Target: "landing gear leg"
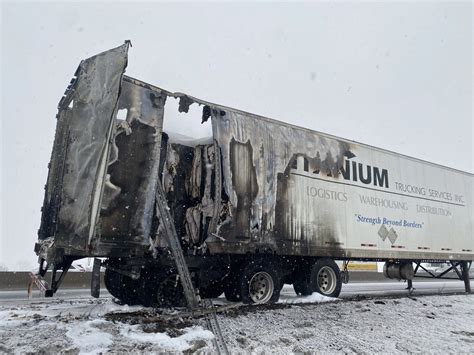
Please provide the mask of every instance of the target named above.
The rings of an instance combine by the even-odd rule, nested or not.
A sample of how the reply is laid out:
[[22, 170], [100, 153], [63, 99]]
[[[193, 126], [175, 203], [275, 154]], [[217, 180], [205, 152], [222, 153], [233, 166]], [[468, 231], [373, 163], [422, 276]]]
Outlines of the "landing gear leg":
[[460, 263], [461, 269], [462, 280], [464, 281], [465, 289], [466, 293], [471, 293], [471, 288], [470, 284], [469, 271], [471, 264], [466, 261], [463, 261]]
[[[51, 286], [50, 289], [46, 290], [45, 295], [45, 297], [52, 297], [57, 290], [64, 279], [72, 263], [73, 259], [66, 259], [65, 257], [59, 265], [55, 264], [53, 266], [51, 282]], [[62, 271], [58, 279], [57, 277], [57, 273], [58, 269]]]
[[99, 298], [100, 296], [100, 276], [101, 260], [97, 258], [94, 258], [93, 268], [91, 280], [91, 296], [95, 298]]
[[414, 290], [413, 285], [413, 281], [409, 279], [408, 281], [407, 279], [407, 285], [406, 289], [407, 289], [410, 295], [412, 294]]

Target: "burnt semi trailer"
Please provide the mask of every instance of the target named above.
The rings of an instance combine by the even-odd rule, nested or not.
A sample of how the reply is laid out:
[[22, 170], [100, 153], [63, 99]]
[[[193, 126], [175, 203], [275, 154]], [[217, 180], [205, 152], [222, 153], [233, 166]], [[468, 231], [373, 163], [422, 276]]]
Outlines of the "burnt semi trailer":
[[[293, 284], [296, 293], [306, 295], [316, 291], [328, 296], [338, 296], [347, 274], [335, 261], [368, 260], [385, 262], [386, 277], [411, 281], [423, 267], [422, 262], [446, 261], [452, 266], [442, 274], [425, 273], [425, 276], [442, 277], [453, 275], [464, 281], [469, 292], [469, 268], [474, 257], [473, 178], [471, 174], [198, 99], [182, 93], [173, 93], [125, 75], [129, 42], [81, 62], [59, 105], [56, 131], [45, 194], [39, 237], [34, 249], [40, 260], [39, 276], [44, 276], [47, 269], [53, 270], [48, 295], [55, 292], [73, 260], [92, 256], [105, 267], [105, 285], [111, 294], [124, 302], [148, 305], [184, 304], [185, 300], [176, 264], [167, 239], [163, 209], [169, 212], [195, 290], [204, 298], [224, 294], [228, 300], [261, 303], [277, 301], [283, 284]], [[176, 100], [179, 112], [186, 112], [194, 105], [202, 110], [201, 124], [212, 125], [212, 138], [185, 142], [162, 130], [169, 100]], [[157, 199], [157, 191], [163, 191], [166, 200]]]

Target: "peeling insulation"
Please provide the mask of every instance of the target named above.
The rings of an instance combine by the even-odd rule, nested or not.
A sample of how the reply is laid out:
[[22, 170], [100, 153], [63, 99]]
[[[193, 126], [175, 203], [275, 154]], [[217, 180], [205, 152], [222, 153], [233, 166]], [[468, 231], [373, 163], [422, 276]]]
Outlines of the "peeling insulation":
[[214, 144], [190, 146], [176, 143], [168, 143], [166, 150], [166, 156], [163, 171], [162, 182], [172, 214], [175, 220], [175, 225], [178, 235], [189, 245], [200, 245], [207, 236], [207, 232], [214, 212], [215, 204], [215, 163]]

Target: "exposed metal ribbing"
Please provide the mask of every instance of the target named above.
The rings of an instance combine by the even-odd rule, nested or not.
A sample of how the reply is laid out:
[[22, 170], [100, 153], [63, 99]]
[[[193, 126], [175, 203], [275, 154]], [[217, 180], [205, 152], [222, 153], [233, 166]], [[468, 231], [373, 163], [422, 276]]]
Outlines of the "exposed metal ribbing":
[[217, 318], [216, 311], [213, 304], [211, 299], [204, 299], [202, 303], [203, 308], [207, 308], [211, 310], [211, 313], [207, 314], [206, 321], [208, 329], [212, 331], [215, 335], [214, 342], [215, 347], [219, 354], [227, 355], [229, 353], [223, 337], [221, 331]]
[[182, 250], [175, 228], [173, 219], [170, 212], [165, 196], [164, 192], [160, 183], [157, 183], [156, 196], [157, 215], [164, 228], [167, 241], [172, 253], [180, 278], [189, 308], [193, 310], [199, 307], [199, 299], [194, 289], [191, 278]]
[[[182, 250], [181, 246], [165, 196], [164, 192], [160, 183], [157, 184], [156, 195], [157, 215], [164, 228], [167, 241], [170, 248], [180, 277], [181, 282], [188, 305], [191, 310], [196, 310], [199, 306], [200, 298], [196, 293], [194, 289], [189, 271]], [[202, 310], [209, 309], [211, 312], [207, 314], [206, 321], [208, 329], [213, 332], [215, 336], [214, 341], [215, 348], [219, 354], [227, 355], [228, 351], [221, 332], [217, 319], [216, 312], [211, 300], [208, 299], [201, 302], [201, 306]]]

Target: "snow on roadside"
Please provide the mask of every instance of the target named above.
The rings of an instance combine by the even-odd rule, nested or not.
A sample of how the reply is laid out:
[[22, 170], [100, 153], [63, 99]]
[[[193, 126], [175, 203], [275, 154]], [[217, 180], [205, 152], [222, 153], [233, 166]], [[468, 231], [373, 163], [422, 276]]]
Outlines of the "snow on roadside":
[[371, 299], [349, 301], [327, 302], [316, 304], [287, 304], [288, 308], [278, 308], [228, 317], [219, 314], [220, 326], [231, 353], [268, 353], [277, 354], [300, 353], [388, 353], [392, 354], [417, 352], [422, 353], [474, 353], [474, 295], [445, 295], [441, 296], [429, 296]]
[[[365, 299], [354, 301], [335, 301], [318, 294], [305, 297], [283, 295], [280, 305], [250, 308], [218, 315], [221, 330], [231, 353], [279, 353], [322, 352], [391, 353], [424, 352], [474, 353], [474, 295], [448, 295]], [[140, 321], [160, 314], [150, 308], [115, 305], [109, 298], [96, 299], [69, 300], [51, 299], [34, 303], [19, 303], [13, 306], [0, 303], [0, 352], [38, 352], [49, 353], [68, 352], [75, 353], [122, 352], [158, 353], [163, 352], [188, 353], [197, 352], [208, 353], [213, 351], [212, 344], [213, 334], [204, 328], [204, 320], [191, 320], [175, 323]]]
[[214, 339], [214, 335], [211, 331], [206, 330], [199, 326], [197, 326], [181, 329], [185, 333], [177, 337], [171, 337], [165, 333], [144, 333], [140, 325], [133, 325], [131, 326], [126, 324], [121, 327], [120, 332], [121, 335], [133, 341], [154, 344], [164, 351], [184, 351], [190, 349], [192, 346], [192, 342], [201, 341], [211, 341]]
[[82, 322], [75, 322], [71, 323], [66, 326], [67, 329], [66, 336], [70, 338], [79, 351], [84, 354], [96, 354], [106, 352], [113, 343], [113, 335], [104, 331], [100, 331], [100, 327], [109, 322], [99, 319]]
[[[153, 314], [154, 310], [139, 306], [123, 306], [113, 303], [111, 299], [101, 299], [85, 299], [68, 301], [60, 299], [49, 299], [44, 302], [26, 303], [16, 306], [4, 305], [0, 301], [0, 353], [13, 351], [20, 353], [42, 352], [46, 353], [65, 352], [78, 352], [82, 354], [96, 354], [110, 351], [125, 352], [133, 351], [150, 352], [180, 352], [198, 350], [211, 351], [214, 334], [198, 325], [186, 327], [178, 330], [170, 328], [170, 335], [166, 329], [154, 330], [140, 325], [130, 325], [126, 323], [106, 320], [105, 315], [110, 314], [119, 315], [124, 313]], [[120, 318], [126, 321], [128, 315]]]
[[313, 304], [328, 302], [332, 302], [340, 300], [338, 298], [328, 297], [316, 292], [315, 292], [310, 295], [306, 296], [290, 296], [282, 295], [277, 303], [286, 304], [298, 304], [315, 303]]

